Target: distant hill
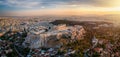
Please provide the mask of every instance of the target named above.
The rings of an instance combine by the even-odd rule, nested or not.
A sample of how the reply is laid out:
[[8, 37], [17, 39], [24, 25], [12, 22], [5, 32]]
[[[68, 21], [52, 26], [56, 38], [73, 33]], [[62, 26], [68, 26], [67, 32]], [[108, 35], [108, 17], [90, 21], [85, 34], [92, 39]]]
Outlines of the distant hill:
[[[65, 20], [56, 20], [52, 22], [51, 23], [55, 25], [64, 24], [72, 26], [75, 25], [89, 25], [90, 23], [96, 23], [97, 25], [102, 24], [113, 24], [109, 22], [97, 21], [77, 21]], [[95, 24], [93, 24], [93, 25], [94, 25]]]

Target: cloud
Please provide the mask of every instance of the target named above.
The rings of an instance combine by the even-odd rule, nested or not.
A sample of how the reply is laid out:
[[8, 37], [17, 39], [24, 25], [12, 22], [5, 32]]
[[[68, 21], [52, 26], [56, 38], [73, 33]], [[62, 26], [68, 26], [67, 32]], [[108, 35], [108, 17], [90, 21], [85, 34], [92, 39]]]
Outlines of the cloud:
[[[58, 4], [58, 5], [71, 5], [71, 4], [76, 4], [76, 5], [90, 5], [90, 6], [100, 6], [100, 7], [104, 5], [104, 6], [109, 6], [109, 2], [114, 0], [109, 0], [108, 2], [107, 0], [42, 0], [43, 2], [48, 2], [49, 4]], [[114, 1], [115, 1], [115, 0]]]
[[50, 7], [58, 7], [62, 5], [86, 5], [93, 6], [102, 7], [107, 6], [111, 6], [111, 1], [118, 1], [116, 0], [1, 0], [0, 3], [0, 5], [5, 5], [10, 7], [23, 8], [34, 8], [39, 7], [37, 8]]
[[32, 0], [34, 1], [31, 0], [6, 0], [4, 1], [0, 1], [2, 5], [10, 6], [11, 7], [15, 7], [28, 8], [36, 7], [40, 5], [41, 4], [37, 1]]

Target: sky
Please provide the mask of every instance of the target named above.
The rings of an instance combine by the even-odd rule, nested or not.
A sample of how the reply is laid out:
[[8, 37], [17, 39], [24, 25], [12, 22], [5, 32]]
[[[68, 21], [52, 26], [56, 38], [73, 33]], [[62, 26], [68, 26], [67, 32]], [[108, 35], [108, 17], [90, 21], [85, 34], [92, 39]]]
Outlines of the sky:
[[6, 16], [4, 15], [9, 16], [32, 16], [47, 15], [81, 15], [92, 14], [96, 14], [100, 15], [105, 14], [119, 14], [120, 12], [120, 0], [0, 0], [0, 15], [2, 16]]

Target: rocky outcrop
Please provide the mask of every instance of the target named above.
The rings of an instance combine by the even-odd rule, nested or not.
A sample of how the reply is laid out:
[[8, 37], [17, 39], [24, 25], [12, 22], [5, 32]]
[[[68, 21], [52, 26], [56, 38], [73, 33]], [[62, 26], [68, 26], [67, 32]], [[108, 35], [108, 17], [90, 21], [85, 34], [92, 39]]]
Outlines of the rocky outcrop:
[[[26, 37], [24, 42], [23, 45], [26, 46], [30, 47], [31, 48], [47, 47], [53, 47], [58, 48], [64, 44], [65, 42], [68, 43], [72, 41], [79, 40], [83, 38], [85, 31], [83, 27], [79, 25], [70, 26], [66, 26], [65, 24], [62, 25], [54, 26], [50, 29], [47, 31], [40, 33], [36, 33], [33, 31], [29, 32], [27, 37]], [[44, 30], [43, 28], [42, 30]]]

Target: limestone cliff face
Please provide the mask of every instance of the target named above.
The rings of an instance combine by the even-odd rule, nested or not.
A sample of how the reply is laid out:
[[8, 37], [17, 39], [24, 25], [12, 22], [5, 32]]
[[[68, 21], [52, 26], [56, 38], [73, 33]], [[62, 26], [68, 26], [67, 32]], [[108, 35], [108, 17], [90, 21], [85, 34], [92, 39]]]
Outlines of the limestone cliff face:
[[23, 44], [23, 45], [27, 46], [26, 43], [29, 44], [28, 47], [32, 48], [47, 47], [53, 47], [58, 48], [63, 45], [63, 44], [68, 43], [71, 41], [79, 40], [82, 39], [85, 32], [84, 28], [81, 26], [77, 25], [73, 26], [59, 25], [57, 26], [53, 26], [52, 29], [51, 29], [46, 32], [37, 34], [39, 33], [36, 34], [34, 33], [28, 33], [28, 35], [25, 40]]

